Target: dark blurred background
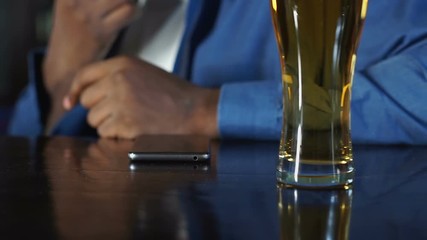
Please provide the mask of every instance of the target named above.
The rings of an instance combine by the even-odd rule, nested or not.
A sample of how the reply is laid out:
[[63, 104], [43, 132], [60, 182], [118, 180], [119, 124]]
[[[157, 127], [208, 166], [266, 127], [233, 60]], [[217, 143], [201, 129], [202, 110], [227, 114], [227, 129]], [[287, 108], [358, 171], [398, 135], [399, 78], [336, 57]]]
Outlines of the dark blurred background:
[[30, 50], [36, 48], [46, 46], [51, 24], [51, 14], [53, 0], [0, 0], [0, 31], [2, 35], [0, 38], [0, 133], [5, 133], [12, 108], [20, 93], [25, 86], [28, 80], [27, 76], [28, 72], [27, 65], [27, 55]]

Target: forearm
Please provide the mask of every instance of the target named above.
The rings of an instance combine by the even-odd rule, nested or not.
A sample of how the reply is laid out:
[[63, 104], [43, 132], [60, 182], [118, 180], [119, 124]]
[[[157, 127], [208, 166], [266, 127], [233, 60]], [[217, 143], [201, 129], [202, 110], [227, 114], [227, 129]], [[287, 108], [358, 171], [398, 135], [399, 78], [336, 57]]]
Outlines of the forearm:
[[114, 41], [120, 30], [132, 20], [135, 10], [135, 4], [127, 1], [119, 3], [113, 0], [97, 1], [79, 1], [57, 0], [55, 4], [54, 24], [50, 38], [46, 56], [43, 66], [44, 84], [47, 92], [50, 96], [51, 103], [46, 129], [48, 133], [54, 125], [61, 117], [64, 113], [62, 102], [65, 95], [68, 91], [77, 72], [81, 70], [84, 66], [102, 59], [105, 55]]
[[66, 111], [63, 107], [62, 104], [64, 96], [66, 95], [69, 89], [71, 82], [70, 80], [66, 79], [60, 84], [58, 84], [52, 88], [52, 90], [50, 94], [51, 105], [49, 110], [47, 113], [47, 119], [44, 132], [45, 134], [49, 134], [63, 116], [64, 115]]
[[[88, 34], [88, 30], [84, 25], [87, 20], [81, 10], [72, 5], [67, 1], [62, 0], [60, 1], [55, 1], [53, 25], [43, 67], [45, 85], [47, 90], [52, 95], [60, 87], [56, 86], [61, 84], [83, 66], [100, 58], [105, 50], [103, 50], [109, 42], [113, 40], [112, 38], [106, 43], [94, 41], [90, 41]], [[90, 24], [88, 21], [86, 24]]]
[[65, 112], [62, 106], [62, 100], [69, 89], [72, 80], [77, 71], [85, 65], [96, 60], [98, 57], [96, 55], [100, 48], [90, 41], [85, 42], [85, 38], [73, 37], [76, 34], [84, 34], [83, 28], [79, 27], [79, 20], [73, 22], [76, 13], [73, 13], [73, 7], [66, 1], [56, 1], [54, 9], [54, 22], [43, 64], [43, 82], [50, 99], [51, 105], [47, 116], [47, 120], [45, 128], [45, 133], [49, 133]]

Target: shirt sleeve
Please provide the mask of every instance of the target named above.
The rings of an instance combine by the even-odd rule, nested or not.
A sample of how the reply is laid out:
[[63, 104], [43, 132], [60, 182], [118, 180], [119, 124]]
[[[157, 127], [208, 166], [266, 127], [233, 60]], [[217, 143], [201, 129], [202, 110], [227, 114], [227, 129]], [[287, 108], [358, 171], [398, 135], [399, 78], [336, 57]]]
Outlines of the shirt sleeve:
[[403, 54], [396, 55], [368, 67], [364, 70], [356, 73], [352, 89], [352, 131], [353, 142], [359, 143], [400, 144], [427, 144], [427, 43]]
[[233, 83], [225, 84], [221, 87], [220, 98], [218, 108], [218, 126], [220, 131], [221, 137], [228, 138], [244, 138], [268, 140], [279, 140], [282, 124], [282, 112], [283, 107], [281, 93], [281, 84], [280, 80], [265, 80], [263, 81], [256, 81]]
[[[351, 127], [352, 139], [354, 143], [378, 144], [427, 144], [427, 43], [408, 52], [388, 58], [355, 73], [352, 90], [352, 123]], [[277, 81], [261, 81], [257, 82], [232, 83], [223, 85], [221, 89], [220, 100], [218, 108], [218, 125], [222, 137], [230, 137], [260, 139], [279, 139], [282, 119], [281, 83]]]
[[41, 88], [42, 84], [41, 76], [41, 64], [45, 50], [38, 49], [29, 53], [28, 60], [29, 82], [28, 84], [21, 94], [15, 106], [8, 128], [8, 134], [12, 135], [34, 137], [42, 134], [44, 127], [44, 121], [43, 117], [46, 105], [47, 97], [44, 88]]
[[[427, 144], [427, 31], [425, 24], [427, 17], [418, 13], [427, 7], [426, 3], [417, 0], [391, 4], [387, 1], [375, 1], [370, 5], [361, 43], [352, 89], [351, 128], [352, 142], [362, 144]], [[240, 82], [241, 77], [236, 75], [236, 83], [223, 83], [218, 108], [218, 126], [223, 137], [240, 137], [258, 139], [275, 139], [280, 137], [282, 108], [279, 97], [274, 93], [278, 83], [268, 78], [258, 82]], [[255, 53], [252, 55], [239, 53], [227, 47], [224, 38], [217, 41], [224, 51], [233, 53], [237, 56], [260, 56]], [[258, 27], [252, 21], [251, 30], [260, 32], [272, 23], [263, 22], [264, 28]], [[254, 46], [270, 46], [274, 43], [269, 39], [267, 44], [262, 45], [253, 40]], [[229, 59], [225, 59], [222, 68], [217, 67], [214, 77], [223, 69]], [[240, 60], [249, 59], [255, 61], [262, 57], [247, 57]], [[215, 51], [210, 51], [208, 57], [215, 58]], [[391, 8], [386, 12], [382, 11], [385, 6]], [[274, 63], [274, 58], [269, 58], [270, 63]], [[253, 39], [248, 37], [243, 39]]]
[[[44, 50], [37, 49], [29, 54], [29, 83], [22, 93], [15, 106], [8, 129], [8, 133], [11, 135], [32, 137], [36, 137], [44, 134], [48, 114], [50, 107], [50, 101], [49, 96], [44, 86], [41, 69], [44, 55]], [[87, 110], [80, 105], [78, 105], [70, 111], [66, 113], [49, 134], [50, 135], [79, 136], [97, 136], [96, 130], [90, 127], [86, 122]]]

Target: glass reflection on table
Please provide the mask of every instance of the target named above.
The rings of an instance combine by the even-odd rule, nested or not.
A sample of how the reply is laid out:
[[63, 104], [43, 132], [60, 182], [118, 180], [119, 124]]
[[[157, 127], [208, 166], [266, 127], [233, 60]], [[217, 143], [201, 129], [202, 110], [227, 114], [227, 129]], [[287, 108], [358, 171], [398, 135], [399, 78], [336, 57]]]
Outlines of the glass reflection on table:
[[352, 189], [328, 190], [306, 190], [294, 188], [286, 188], [283, 184], [278, 184], [278, 206], [280, 221], [281, 240], [311, 240], [315, 239], [334, 240], [347, 240], [349, 231], [350, 220], [352, 199]]

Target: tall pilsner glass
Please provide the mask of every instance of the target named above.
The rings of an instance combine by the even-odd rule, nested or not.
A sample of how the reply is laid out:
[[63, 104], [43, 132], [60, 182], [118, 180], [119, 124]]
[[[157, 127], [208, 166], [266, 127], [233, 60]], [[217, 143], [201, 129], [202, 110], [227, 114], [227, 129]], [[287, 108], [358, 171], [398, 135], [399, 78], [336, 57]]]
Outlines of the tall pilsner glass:
[[350, 132], [350, 100], [351, 88], [356, 59], [356, 53], [367, 9], [368, 0], [271, 0], [272, 16], [282, 65], [283, 101], [283, 124], [277, 171], [278, 181], [290, 185], [308, 187], [336, 187], [350, 185], [353, 179], [352, 148]]

